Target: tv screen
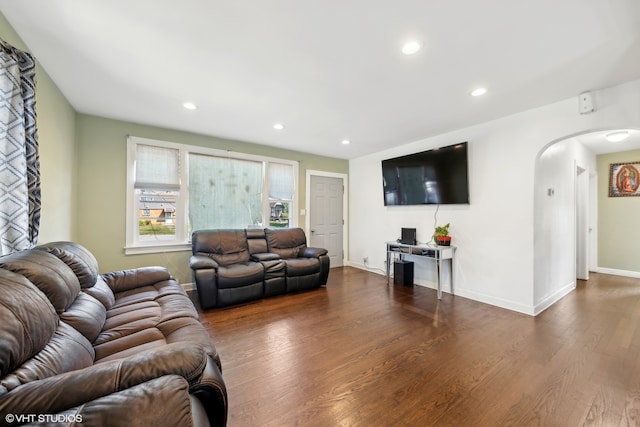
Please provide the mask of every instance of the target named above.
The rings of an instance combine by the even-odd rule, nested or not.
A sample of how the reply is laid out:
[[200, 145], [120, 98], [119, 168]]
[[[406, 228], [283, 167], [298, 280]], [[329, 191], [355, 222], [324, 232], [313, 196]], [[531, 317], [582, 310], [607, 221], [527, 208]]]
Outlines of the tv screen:
[[395, 158], [383, 160], [382, 165], [384, 197], [384, 206], [399, 205], [444, 204], [468, 204], [469, 200], [467, 142], [462, 143]]

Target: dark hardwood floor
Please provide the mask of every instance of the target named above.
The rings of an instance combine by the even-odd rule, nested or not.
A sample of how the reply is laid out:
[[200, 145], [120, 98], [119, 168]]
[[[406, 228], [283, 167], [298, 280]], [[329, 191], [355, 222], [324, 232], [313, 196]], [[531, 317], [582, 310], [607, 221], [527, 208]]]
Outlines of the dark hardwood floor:
[[385, 277], [348, 267], [331, 270], [328, 287], [200, 314], [222, 358], [224, 378], [229, 391], [229, 426], [582, 426], [640, 425], [640, 280], [597, 274], [536, 318], [446, 294], [438, 302], [435, 291], [424, 287], [387, 286]]

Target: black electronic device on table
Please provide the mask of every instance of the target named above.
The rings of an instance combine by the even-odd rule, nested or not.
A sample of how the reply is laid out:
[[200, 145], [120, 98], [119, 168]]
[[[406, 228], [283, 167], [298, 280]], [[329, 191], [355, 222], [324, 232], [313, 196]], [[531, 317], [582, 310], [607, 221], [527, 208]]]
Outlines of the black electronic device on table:
[[416, 229], [414, 228], [402, 228], [401, 231], [401, 237], [399, 241], [399, 243], [410, 245], [415, 245], [417, 244], [416, 235]]

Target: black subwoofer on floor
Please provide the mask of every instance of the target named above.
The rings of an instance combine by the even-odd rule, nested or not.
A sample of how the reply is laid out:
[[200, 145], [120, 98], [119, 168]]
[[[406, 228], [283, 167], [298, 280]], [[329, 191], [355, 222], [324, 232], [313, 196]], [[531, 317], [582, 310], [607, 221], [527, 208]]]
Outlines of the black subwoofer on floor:
[[414, 278], [414, 262], [401, 260], [394, 262], [394, 284], [401, 284], [405, 286], [412, 286]]

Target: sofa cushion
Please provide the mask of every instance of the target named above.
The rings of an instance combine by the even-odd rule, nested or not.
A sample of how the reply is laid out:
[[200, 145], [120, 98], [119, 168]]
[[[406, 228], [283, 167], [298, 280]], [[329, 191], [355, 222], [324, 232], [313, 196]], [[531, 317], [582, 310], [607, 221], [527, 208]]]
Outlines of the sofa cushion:
[[253, 255], [268, 252], [268, 248], [264, 229], [260, 228], [261, 229], [246, 229], [246, 234], [247, 242], [250, 254]]
[[[119, 287], [123, 290], [114, 293], [115, 300], [112, 308], [119, 306], [125, 305], [129, 302], [156, 301], [162, 297], [179, 296], [179, 301], [188, 300], [186, 292], [177, 281], [167, 274], [166, 276], [157, 276], [157, 280], [153, 281], [147, 281], [143, 284], [138, 280], [138, 287], [122, 286], [116, 281], [109, 279], [110, 287]], [[137, 275], [138, 278], [145, 275]], [[168, 301], [173, 300], [168, 297]], [[134, 277], [130, 275], [126, 277]], [[138, 269], [143, 271], [143, 268]], [[124, 283], [124, 279], [121, 281]]]
[[159, 283], [172, 280], [172, 276], [166, 268], [159, 266], [149, 266], [116, 271], [103, 274], [102, 277], [114, 293], [119, 293], [130, 290], [136, 292], [143, 287], [154, 286]]
[[60, 319], [71, 326], [78, 331], [92, 343], [102, 330], [106, 319], [106, 308], [95, 298], [83, 292], [81, 292], [71, 306], [60, 315]]
[[[157, 325], [161, 322], [163, 315], [161, 306], [152, 301], [129, 304], [110, 310], [103, 330], [93, 344], [97, 347], [101, 345], [135, 335], [143, 331], [155, 329]], [[149, 340], [148, 335], [141, 339], [135, 339], [131, 342], [133, 346], [138, 345], [138, 342], [143, 343]], [[165, 339], [160, 334], [157, 339]], [[118, 345], [124, 346], [122, 343]]]
[[130, 334], [113, 335], [95, 347], [96, 357], [96, 363], [101, 363], [116, 359], [130, 356], [145, 351], [161, 347], [167, 344], [196, 343], [217, 361], [220, 361], [210, 338], [197, 319], [185, 317], [172, 319], [152, 324], [141, 322], [133, 322], [128, 324], [137, 331]]
[[305, 276], [321, 272], [320, 271], [320, 261], [316, 258], [296, 258], [292, 259], [286, 259], [286, 273], [288, 277]]
[[38, 246], [34, 249], [46, 251], [57, 257], [72, 269], [72, 270], [77, 277], [82, 288], [87, 288], [93, 286], [96, 282], [98, 275], [98, 263], [94, 255], [81, 245], [73, 242], [53, 242]]
[[[0, 379], [44, 348], [54, 334], [59, 320], [53, 307], [46, 297], [25, 277], [6, 270], [0, 270]], [[4, 394], [0, 389], [0, 395]]]
[[276, 253], [282, 258], [297, 258], [302, 250], [306, 249], [306, 237], [303, 230], [299, 228], [291, 228], [287, 229], [265, 229], [269, 252]]
[[250, 260], [250, 256], [247, 243], [246, 235], [244, 230], [204, 230], [194, 232], [192, 236], [192, 249], [193, 255], [205, 255], [210, 257], [223, 266], [246, 262]]
[[273, 260], [267, 260], [261, 261], [265, 271], [265, 280], [276, 278], [285, 277], [286, 269], [285, 261], [280, 259]]
[[11, 390], [23, 384], [91, 366], [94, 364], [95, 352], [89, 341], [76, 330], [63, 322], [59, 322], [57, 329], [45, 347], [31, 358], [27, 360], [5, 377], [1, 379], [1, 383], [4, 388]]
[[107, 310], [111, 308], [115, 303], [115, 295], [102, 276], [98, 276], [97, 280], [95, 285], [89, 288], [85, 288], [84, 292], [93, 297], [97, 300], [100, 301]]
[[[172, 342], [181, 342], [175, 332], [180, 328], [202, 330], [198, 320], [198, 314], [193, 304], [184, 290], [174, 279], [160, 281], [155, 284], [115, 293], [115, 302], [112, 307], [107, 313], [107, 318], [102, 331], [94, 342], [96, 353], [96, 361], [102, 362], [134, 354], [143, 350], [157, 347]], [[197, 340], [214, 353], [208, 336], [204, 339]], [[184, 342], [190, 341], [185, 337]], [[172, 322], [178, 322], [177, 326]]]
[[63, 262], [55, 256], [44, 251], [35, 251], [34, 250], [17, 252], [4, 256], [0, 258], [0, 268], [20, 274], [26, 277], [39, 289], [45, 294], [55, 309], [57, 313], [61, 313], [73, 303], [80, 292], [80, 285], [78, 279], [70, 268]]
[[[102, 342], [95, 346], [96, 358], [96, 363], [100, 363], [125, 357], [144, 351], [163, 346], [167, 341], [160, 331], [156, 329], [154, 325], [149, 324], [145, 325], [141, 322], [137, 324], [133, 323], [130, 325], [138, 331], [127, 334], [123, 334], [119, 336], [109, 336], [107, 341]], [[103, 337], [101, 336], [98, 341]]]
[[264, 276], [264, 268], [262, 264], [258, 262], [243, 262], [219, 267], [217, 272], [218, 278], [218, 286], [220, 289], [241, 287], [263, 282]]

